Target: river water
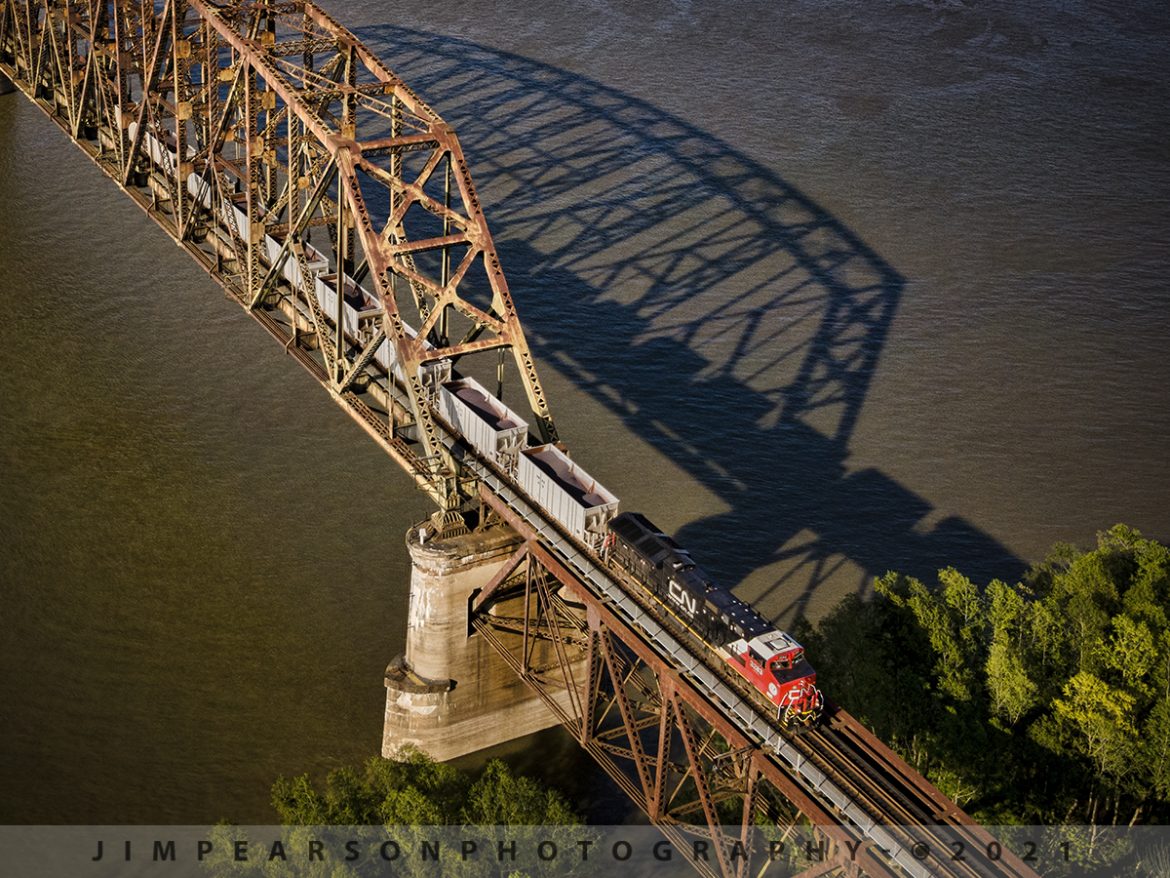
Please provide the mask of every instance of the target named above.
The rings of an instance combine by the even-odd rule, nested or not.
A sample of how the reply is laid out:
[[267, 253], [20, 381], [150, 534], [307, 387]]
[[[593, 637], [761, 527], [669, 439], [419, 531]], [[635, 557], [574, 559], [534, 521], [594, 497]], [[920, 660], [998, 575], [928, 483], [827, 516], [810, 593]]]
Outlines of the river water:
[[[778, 620], [819, 615], [890, 567], [921, 574], [951, 563], [981, 578], [1013, 575], [1058, 540], [1090, 545], [1096, 531], [1123, 520], [1162, 540], [1170, 536], [1168, 289], [1170, 186], [1170, 13], [1164, 3], [859, 2], [433, 3], [338, 0], [328, 5], [459, 131], [563, 435], [579, 461], [634, 508], [676, 532], [712, 572]], [[4, 822], [267, 822], [267, 787], [279, 773], [322, 772], [378, 750], [385, 663], [403, 647], [408, 571], [402, 533], [429, 510], [423, 497], [292, 361], [19, 94], [0, 98], [0, 625], [0, 819]], [[578, 791], [594, 781], [567, 737], [553, 731], [504, 749]]]

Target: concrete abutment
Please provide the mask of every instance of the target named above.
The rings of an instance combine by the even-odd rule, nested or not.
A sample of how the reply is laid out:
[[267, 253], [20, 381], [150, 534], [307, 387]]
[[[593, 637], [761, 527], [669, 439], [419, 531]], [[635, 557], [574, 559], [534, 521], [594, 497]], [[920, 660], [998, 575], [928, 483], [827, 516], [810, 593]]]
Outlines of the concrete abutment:
[[450, 538], [426, 538], [419, 535], [432, 529], [428, 524], [410, 529], [407, 538], [412, 567], [405, 654], [395, 658], [387, 669], [385, 680], [387, 694], [382, 749], [383, 757], [393, 758], [410, 744], [443, 762], [557, 725], [558, 718], [483, 638], [470, 631], [470, 603], [473, 592], [486, 586], [519, 547], [522, 539], [508, 528], [498, 527]]

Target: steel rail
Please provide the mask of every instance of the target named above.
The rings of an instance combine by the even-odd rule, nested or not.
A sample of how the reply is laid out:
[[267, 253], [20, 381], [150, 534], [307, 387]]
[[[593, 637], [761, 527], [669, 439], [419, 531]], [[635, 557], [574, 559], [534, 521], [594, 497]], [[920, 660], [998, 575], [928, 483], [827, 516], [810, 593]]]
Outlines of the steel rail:
[[[940, 873], [927, 867], [914, 851], [919, 840], [885, 820], [890, 816], [872, 801], [867, 809], [849, 795], [829, 770], [824, 769], [812, 748], [801, 742], [801, 736], [789, 736], [780, 730], [776, 718], [761, 712], [759, 705], [725, 680], [726, 664], [712, 656], [699, 656], [657, 618], [649, 613], [606, 567], [540, 511], [507, 476], [466, 447], [470, 467], [498, 499], [516, 513], [595, 595], [626, 621], [630, 627], [642, 633], [648, 643], [699, 688], [729, 716], [737, 717], [742, 727], [791, 771], [803, 780], [808, 790], [831, 806], [910, 875], [921, 878]], [[953, 868], [932, 854], [931, 859], [948, 874], [969, 874], [966, 863], [956, 863]], [[1021, 862], [1019, 870], [1006, 863], [992, 874], [1033, 874]], [[452, 450], [459, 441], [447, 424], [440, 422]], [[874, 791], [875, 783], [868, 784], [866, 794], [878, 799], [889, 794]], [[901, 816], [912, 816], [899, 804]], [[929, 831], [930, 822], [920, 824]]]

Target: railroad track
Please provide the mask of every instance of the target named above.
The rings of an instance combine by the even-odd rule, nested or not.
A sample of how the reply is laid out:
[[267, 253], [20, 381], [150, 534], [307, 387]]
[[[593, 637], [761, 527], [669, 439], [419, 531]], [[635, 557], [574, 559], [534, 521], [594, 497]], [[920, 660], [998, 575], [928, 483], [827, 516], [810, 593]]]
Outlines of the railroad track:
[[900, 783], [872, 752], [858, 747], [845, 730], [829, 726], [811, 730], [800, 738], [798, 745], [808, 744], [805, 751], [809, 758], [822, 761], [823, 767], [872, 814], [881, 815], [889, 831], [900, 836], [903, 843], [934, 872], [983, 878], [1015, 873], [995, 866], [989, 862], [978, 864], [968, 857], [953, 859], [955, 842], [960, 842], [966, 826], [936, 819], [919, 784]]
[[[904, 871], [919, 878], [937, 875], [986, 878], [1035, 875], [1034, 871], [1001, 845], [848, 714], [834, 706], [822, 726], [797, 734], [782, 728], [772, 704], [763, 705], [755, 689], [679, 622], [652, 592], [624, 572], [608, 567], [554, 524], [539, 517], [501, 471], [477, 458], [472, 465], [486, 485], [519, 516], [530, 523], [549, 547], [598, 597], [630, 621], [659, 652], [670, 655], [679, 669], [708, 699], [730, 715], [743, 717], [745, 704], [754, 715], [744, 730], [779, 756], [785, 747], [795, 749], [801, 758], [831, 780], [837, 792], [862, 809], [869, 819], [860, 821], [845, 813], [833, 796], [819, 786], [814, 792], [834, 805], [843, 823], [853, 825], [892, 857]], [[620, 589], [620, 598], [605, 588], [606, 582]], [[642, 612], [633, 612], [629, 604], [634, 603]], [[676, 646], [686, 651], [688, 663]]]
[[[726, 663], [714, 668], [724, 682], [733, 687], [767, 719], [771, 727], [800, 751], [801, 755], [831, 778], [878, 823], [886, 827], [930, 874], [993, 878], [1033, 874], [1028, 867], [965, 814], [848, 713], [827, 699], [824, 720], [812, 729], [793, 731], [782, 727], [770, 702], [765, 708], [756, 690]], [[675, 634], [685, 634], [691, 646], [699, 645], [694, 636], [674, 625]], [[637, 582], [626, 577], [628, 586]]]

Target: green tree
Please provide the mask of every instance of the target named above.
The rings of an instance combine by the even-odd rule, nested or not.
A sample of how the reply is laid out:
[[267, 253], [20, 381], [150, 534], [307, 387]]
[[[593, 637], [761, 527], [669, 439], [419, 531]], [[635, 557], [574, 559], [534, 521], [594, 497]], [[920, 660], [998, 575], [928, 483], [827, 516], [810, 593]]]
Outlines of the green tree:
[[[278, 779], [272, 787], [272, 804], [284, 827], [281, 843], [286, 850], [304, 852], [312, 839], [330, 838], [335, 851], [347, 843], [357, 845], [357, 861], [311, 860], [299, 855], [285, 860], [261, 849], [244, 862], [235, 861], [233, 840], [240, 836], [237, 827], [219, 826], [210, 835], [216, 847], [205, 865], [216, 878], [361, 878], [368, 874], [387, 874], [380, 852], [389, 828], [393, 839], [407, 850], [418, 852], [423, 843], [435, 843], [436, 827], [458, 827], [460, 839], [475, 840], [483, 851], [494, 850], [497, 841], [505, 838], [533, 849], [540, 840], [553, 839], [567, 849], [582, 836], [581, 820], [561, 794], [527, 777], [516, 776], [503, 761], [492, 760], [476, 775], [436, 762], [418, 750], [410, 750], [397, 761], [374, 757], [357, 767], [342, 767], [331, 772], [320, 787], [306, 775]], [[394, 862], [394, 874], [422, 878], [437, 874], [460, 878], [501, 878], [512, 870], [510, 864], [489, 857], [465, 859], [458, 855], [442, 857], [437, 861], [410, 855]], [[536, 878], [565, 867], [537, 862], [532, 875]], [[330, 833], [329, 827], [341, 827], [340, 834]]]
[[934, 677], [938, 688], [952, 699], [962, 702], [969, 701], [975, 696], [985, 648], [983, 644], [987, 623], [987, 606], [975, 584], [951, 567], [939, 572], [939, 587], [932, 590], [916, 579], [890, 573], [875, 582], [875, 590], [895, 603], [908, 609], [928, 639], [935, 656]]
[[319, 791], [307, 775], [278, 779], [272, 789], [272, 804], [282, 822], [288, 825], [449, 825], [478, 824], [491, 825], [580, 824], [580, 818], [559, 793], [528, 778], [516, 776], [502, 760], [491, 760], [476, 777], [434, 760], [419, 750], [408, 750], [398, 761], [372, 757], [361, 768], [343, 767], [329, 773], [323, 789]]
[[1107, 777], [1117, 782], [1130, 771], [1137, 736], [1133, 718], [1134, 698], [1087, 672], [1081, 671], [1071, 678], [1064, 690], [1064, 697], [1053, 701], [1053, 716], [1058, 724], [1063, 724], [1065, 736], [1073, 741], [1076, 750], [1092, 762], [1099, 776]]
[[504, 762], [494, 760], [489, 762], [480, 776], [470, 787], [462, 814], [464, 822], [473, 824], [521, 826], [550, 825], [572, 825], [582, 822], [556, 790], [544, 787], [527, 777], [513, 775]]
[[894, 572], [877, 579], [872, 603], [848, 599], [817, 626], [802, 631], [825, 691], [865, 722], [943, 789], [987, 819], [1033, 822], [1170, 819], [1170, 549], [1121, 524], [1099, 534], [1096, 547], [1088, 552], [1059, 544], [1017, 583], [994, 581], [983, 588], [949, 567], [930, 584]]
[[1121, 613], [1111, 620], [1111, 631], [1107, 638], [1098, 639], [1098, 649], [1101, 654], [1101, 663], [1108, 669], [1113, 672], [1120, 685], [1133, 690], [1135, 696], [1145, 699], [1151, 694], [1149, 672], [1158, 658], [1152, 633], [1145, 622], [1136, 620]]
[[985, 666], [986, 684], [993, 713], [1013, 727], [1037, 704], [1039, 688], [1029, 675], [1026, 648], [1029, 639], [1025, 633], [1032, 618], [1028, 590], [1021, 586], [1011, 586], [997, 579], [987, 586], [986, 595], [990, 633], [990, 645]]
[[1142, 733], [1139, 744], [1141, 760], [1147, 768], [1151, 790], [1156, 797], [1163, 801], [1170, 800], [1170, 701], [1163, 698], [1154, 706], [1142, 727]]
[[993, 640], [986, 664], [986, 681], [995, 714], [1004, 719], [1011, 725], [1017, 724], [1024, 715], [1036, 705], [1038, 687], [1029, 677], [1021, 653], [1006, 639], [998, 638]]

